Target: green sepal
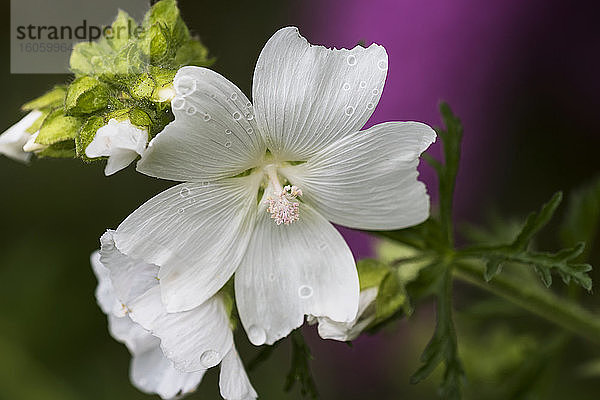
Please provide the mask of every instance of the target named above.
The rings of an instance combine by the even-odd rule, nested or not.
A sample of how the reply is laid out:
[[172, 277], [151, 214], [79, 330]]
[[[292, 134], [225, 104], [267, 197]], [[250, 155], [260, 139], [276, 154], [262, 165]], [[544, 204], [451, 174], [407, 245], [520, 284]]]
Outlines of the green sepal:
[[139, 76], [131, 86], [129, 91], [132, 96], [136, 99], [140, 99], [147, 98], [151, 97], [156, 87], [155, 82], [149, 74], [146, 73]]
[[115, 50], [119, 50], [127, 45], [130, 39], [135, 38], [136, 30], [138, 27], [137, 23], [123, 10], [119, 10], [117, 17], [111, 26], [112, 34], [106, 36], [107, 43]]
[[66, 140], [64, 141], [58, 142], [51, 145], [37, 153], [36, 152], [37, 157], [41, 157], [42, 158], [46, 157], [57, 158], [74, 158], [76, 153], [75, 149], [75, 145], [73, 140]]
[[139, 108], [133, 108], [128, 112], [129, 119], [133, 125], [138, 126], [136, 127], [148, 129], [152, 126], [152, 121], [149, 115], [143, 110]]
[[402, 308], [407, 316], [408, 315], [412, 314], [412, 309], [410, 306], [405, 288], [396, 273], [389, 272], [380, 283], [375, 303], [376, 315], [373, 325], [385, 320], [392, 316]]
[[75, 141], [76, 149], [76, 155], [81, 158], [87, 161], [93, 160], [89, 158], [85, 155], [85, 150], [87, 147], [93, 140], [98, 129], [107, 124], [102, 116], [93, 116], [88, 118], [81, 128], [77, 136]]
[[146, 32], [154, 26], [160, 25], [168, 27], [173, 34], [173, 38], [178, 46], [179, 45], [190, 38], [189, 31], [181, 18], [179, 9], [175, 0], [162, 0], [153, 5], [149, 12], [145, 16], [144, 21], [142, 26]]
[[26, 129], [26, 132], [32, 134], [36, 133], [39, 130], [47, 116], [48, 116], [50, 112], [46, 109], [44, 110], [40, 110], [42, 114], [34, 122], [30, 127]]
[[81, 76], [72, 82], [68, 89], [65, 101], [65, 112], [70, 115], [76, 115], [89, 114], [99, 110], [103, 109], [107, 106], [110, 93], [108, 86], [95, 78], [88, 76]]
[[39, 144], [49, 145], [70, 139], [75, 139], [82, 124], [82, 120], [76, 117], [70, 116], [66, 116], [63, 109], [57, 109], [50, 113], [40, 128], [38, 136], [35, 142]]
[[197, 39], [189, 41], [181, 46], [177, 51], [175, 58], [175, 64], [178, 66], [190, 65], [195, 66], [210, 66], [215, 62], [215, 58], [209, 58], [208, 49]]
[[21, 108], [24, 111], [40, 110], [50, 108], [55, 108], [62, 105], [64, 103], [66, 92], [66, 86], [62, 85], [57, 85], [51, 90], [39, 97], [24, 104]]
[[375, 259], [362, 259], [357, 262], [357, 269], [359, 277], [360, 287], [361, 291], [371, 287], [379, 287], [381, 283], [390, 272], [391, 268], [387, 265]]

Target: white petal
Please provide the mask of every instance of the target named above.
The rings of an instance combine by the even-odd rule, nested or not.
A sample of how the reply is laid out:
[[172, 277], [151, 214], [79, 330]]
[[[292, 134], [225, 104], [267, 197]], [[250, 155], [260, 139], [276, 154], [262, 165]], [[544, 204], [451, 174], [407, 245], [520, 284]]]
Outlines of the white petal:
[[110, 272], [111, 287], [113, 288], [119, 303], [127, 307], [135, 300], [152, 288], [159, 285], [158, 276], [159, 267], [153, 264], [149, 264], [137, 259], [131, 258], [123, 254], [116, 248], [113, 237], [114, 231], [108, 230], [101, 238], [100, 260], [105, 268]]
[[117, 316], [122, 307], [121, 304], [117, 298], [110, 277], [110, 270], [103, 265], [100, 259], [100, 253], [97, 251], [91, 254], [90, 260], [94, 273], [98, 281], [98, 284], [95, 291], [95, 296], [98, 304], [105, 314], [109, 314], [113, 313]]
[[160, 347], [160, 340], [152, 335], [151, 333], [135, 322], [127, 315], [121, 316], [117, 316], [113, 314], [108, 314], [108, 321], [109, 331], [112, 337], [125, 345], [132, 354], [138, 354], [148, 350]]
[[28, 138], [26, 143], [23, 146], [23, 151], [26, 152], [37, 152], [45, 149], [49, 146], [37, 143], [36, 142], [37, 138], [39, 134], [39, 131], [37, 131]]
[[232, 83], [219, 74], [206, 68], [188, 66], [180, 69], [174, 80], [174, 85], [177, 95], [171, 102], [175, 120], [153, 139], [147, 151], [138, 164], [138, 171], [151, 176], [178, 181], [199, 180], [210, 180], [234, 176], [257, 165], [265, 153], [265, 146], [258, 132], [251, 103], [243, 93]]
[[111, 151], [105, 169], [105, 175], [109, 176], [125, 168], [130, 164], [136, 159], [138, 155], [135, 151], [129, 150], [116, 149]]
[[253, 97], [257, 122], [270, 150], [279, 158], [289, 160], [305, 160], [319, 150], [342, 137], [361, 129], [370, 117], [381, 96], [387, 72], [387, 54], [384, 47], [374, 44], [366, 48], [359, 46], [352, 49], [330, 49], [320, 46], [314, 46], [301, 36], [296, 27], [287, 27], [280, 30], [269, 40], [260, 54], [254, 74]]
[[221, 396], [227, 400], [244, 400], [255, 399], [258, 397], [247, 375], [242, 362], [234, 346], [225, 357], [221, 363], [221, 367], [219, 383]]
[[200, 382], [206, 370], [191, 373], [187, 373], [176, 370], [171, 362], [164, 357], [160, 347], [156, 346], [144, 352], [135, 354], [132, 359], [130, 375], [133, 383], [139, 390], [149, 394], [157, 394], [163, 399], [172, 399], [194, 391]]
[[256, 174], [244, 177], [227, 179], [210, 184], [196, 183], [180, 184], [165, 191], [148, 201], [122, 222], [113, 236], [119, 250], [130, 257], [160, 266], [159, 276], [163, 299], [169, 312], [185, 311], [201, 304], [216, 293], [229, 279], [239, 264], [249, 240], [256, 210], [256, 195], [260, 176]]
[[212, 297], [201, 305], [189, 311], [174, 313], [167, 313], [160, 299], [160, 289], [157, 285], [130, 305], [130, 315], [132, 319], [150, 331], [161, 340], [161, 346], [166, 356], [174, 362], [176, 368], [181, 371], [190, 372], [206, 369], [217, 365], [230, 350], [233, 345], [233, 337], [228, 316], [224, 304], [219, 296]]
[[283, 337], [302, 324], [305, 314], [328, 317], [336, 321], [351, 321], [356, 317], [359, 297], [359, 282], [354, 260], [350, 250], [338, 231], [320, 215], [306, 204], [300, 204], [300, 219], [289, 225], [276, 225], [262, 206], [257, 219], [257, 224], [244, 259], [235, 275], [235, 286], [237, 306], [241, 320], [251, 342], [256, 345], [271, 344]]
[[422, 222], [429, 216], [429, 199], [424, 184], [417, 181], [419, 156], [435, 139], [435, 132], [425, 124], [414, 122], [390, 122], [377, 125], [344, 138], [321, 151], [305, 163], [281, 169], [282, 174], [303, 191], [303, 199], [332, 222], [353, 228], [381, 230], [405, 228]]
[[15, 160], [25, 162], [30, 161], [31, 153], [23, 151], [23, 147], [31, 136], [26, 130], [31, 127], [36, 120], [43, 114], [39, 111], [35, 110], [29, 113], [17, 123], [0, 135], [0, 154], [3, 154]]
[[351, 341], [357, 338], [362, 332], [375, 318], [374, 305], [378, 291], [376, 287], [372, 287], [361, 291], [360, 296], [358, 314], [354, 321], [348, 322], [337, 322], [325, 317], [321, 317], [317, 319], [319, 324], [318, 329], [319, 335], [324, 339], [331, 339], [341, 341]]

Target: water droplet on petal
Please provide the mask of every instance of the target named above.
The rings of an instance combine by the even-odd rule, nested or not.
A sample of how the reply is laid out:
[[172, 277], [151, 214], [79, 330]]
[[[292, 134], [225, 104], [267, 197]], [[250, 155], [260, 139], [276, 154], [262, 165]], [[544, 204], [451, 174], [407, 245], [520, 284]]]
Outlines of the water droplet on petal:
[[226, 135], [231, 135], [232, 133], [233, 132], [229, 129], [226, 129], [225, 132]]
[[227, 148], [230, 148], [232, 144], [231, 141], [226, 141], [228, 142], [225, 142], [224, 146]]
[[350, 90], [350, 84], [348, 83], [344, 83], [343, 88], [343, 90], [347, 91]]
[[241, 115], [240, 113], [236, 111], [236, 113], [235, 111], [232, 115], [234, 119], [235, 120], [239, 120], [241, 119]]
[[203, 119], [206, 123], [207, 122], [211, 120], [211, 118], [210, 114], [206, 113], [205, 112]]
[[359, 87], [362, 88], [366, 88], [367, 85], [365, 81], [361, 81], [359, 84]]
[[345, 111], [345, 114], [349, 116], [353, 115], [354, 113], [354, 107], [350, 106], [348, 106]]
[[247, 102], [246, 105], [247, 108], [251, 108], [252, 106], [253, 105], [249, 102]]
[[377, 65], [379, 69], [383, 71], [387, 70], [388, 66], [388, 64], [387, 60], [383, 59], [379, 61]]
[[180, 196], [183, 197], [187, 197], [190, 193], [190, 189], [186, 187], [183, 187], [180, 191]]
[[185, 99], [181, 97], [175, 97], [172, 101], [171, 106], [172, 104], [172, 109], [176, 110], [180, 110], [184, 108], [185, 106]]
[[194, 115], [196, 112], [196, 108], [193, 106], [191, 106], [187, 108], [186, 113], [188, 115]]
[[301, 299], [305, 299], [309, 298], [313, 295], [313, 291], [312, 287], [305, 285], [303, 285], [298, 288], [298, 294]]
[[270, 273], [268, 276], [268, 277], [270, 281], [274, 281], [275, 279], [275, 275], [274, 273]]
[[356, 65], [357, 61], [355, 56], [353, 55], [348, 55], [347, 60], [348, 65], [352, 66]]
[[210, 183], [207, 181], [203, 181], [202, 183], [202, 187], [208, 187]]
[[254, 119], [254, 115], [250, 113], [247, 113], [249, 114], [245, 114], [247, 115], [245, 116], [248, 121], [250, 121]]
[[254, 130], [253, 132], [253, 128], [249, 127], [251, 128], [247, 128], [247, 130], [246, 130], [248, 134], [253, 134]]
[[372, 110], [374, 108], [374, 104], [370, 102], [368, 103], [367, 103], [366, 107], [368, 110]]
[[237, 100], [238, 96], [236, 93], [232, 93], [230, 96], [230, 99], [233, 101]]
[[264, 329], [258, 326], [254, 325], [253, 325], [248, 328], [248, 337], [251, 342], [255, 345], [259, 346], [265, 343], [266, 339], [266, 333]]
[[180, 214], [184, 213], [184, 209], [183, 208], [179, 208], [177, 212]]
[[218, 352], [213, 350], [207, 350], [201, 354], [200, 359], [201, 363], [207, 368], [211, 368], [217, 365], [220, 361], [220, 356]]
[[185, 76], [181, 76], [174, 84], [175, 89], [178, 95], [187, 96], [191, 94], [196, 91], [197, 85], [197, 81], [191, 77]]
[[372, 94], [374, 95], [378, 95], [379, 94], [379, 90], [376, 88], [372, 90]]

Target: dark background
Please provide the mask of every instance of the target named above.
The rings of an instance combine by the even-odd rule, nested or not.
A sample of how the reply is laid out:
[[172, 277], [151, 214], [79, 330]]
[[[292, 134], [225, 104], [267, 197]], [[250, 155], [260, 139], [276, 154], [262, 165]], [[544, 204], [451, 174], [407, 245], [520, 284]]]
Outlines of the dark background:
[[[556, 189], [568, 191], [590, 181], [600, 173], [598, 152], [600, 145], [598, 123], [600, 72], [600, 35], [594, 2], [530, 1], [327, 1], [285, 2], [181, 1], [180, 6], [187, 23], [219, 60], [214, 67], [250, 95], [252, 69], [264, 42], [280, 27], [295, 24], [312, 43], [351, 48], [360, 40], [384, 44], [391, 56], [388, 83], [371, 124], [389, 120], [419, 120], [436, 126], [440, 122], [435, 110], [440, 99], [448, 101], [465, 124], [465, 151], [456, 193], [459, 223], [484, 223], [491, 208], [503, 215], [522, 216], [549, 198]], [[2, 157], [0, 163], [2, 229], [0, 235], [0, 399], [147, 399], [128, 383], [128, 351], [108, 336], [105, 318], [93, 300], [95, 282], [88, 259], [104, 229], [113, 228], [144, 201], [172, 184], [137, 174], [132, 167], [108, 179], [103, 176], [103, 164], [85, 165], [75, 160], [36, 160], [27, 167]], [[377, 336], [360, 338], [353, 346], [319, 340], [312, 329], [305, 329], [315, 357], [313, 367], [319, 389], [324, 399], [434, 399], [437, 376], [414, 388], [407, 382], [432, 331], [433, 305], [425, 302], [409, 322], [394, 323]], [[510, 319], [503, 316], [476, 324], [463, 309], [483, 294], [459, 285], [457, 294], [459, 338], [469, 376], [467, 395], [474, 399], [488, 398], [504, 381], [485, 378], [485, 359], [499, 346], [509, 343], [504, 354], [517, 364], [550, 338], [541, 322], [517, 311]], [[597, 346], [573, 338], [561, 357], [555, 355], [547, 364], [555, 365], [543, 382], [548, 389], [536, 398], [595, 399], [600, 391], [599, 379], [578, 374], [578, 366], [600, 357]], [[20, 105], [70, 77], [58, 75], [10, 75], [9, 70], [9, 2], [2, 3], [2, 52], [6, 55], [0, 69], [2, 127], [7, 128], [21, 117]], [[249, 374], [260, 396], [265, 399], [299, 398], [297, 391], [285, 395], [282, 390], [289, 361], [288, 347], [285, 342], [272, 358]], [[207, 374], [195, 398], [218, 398], [217, 368]], [[240, 331], [236, 340], [246, 363], [257, 353]], [[425, 167], [422, 174], [435, 198], [434, 175]], [[365, 248], [365, 236], [348, 236], [355, 250]], [[600, 311], [598, 297], [585, 297], [590, 308]], [[546, 244], [556, 245], [551, 231]], [[597, 245], [593, 260], [599, 265]], [[503, 322], [516, 322], [511, 329]], [[436, 143], [432, 154], [440, 153]]]

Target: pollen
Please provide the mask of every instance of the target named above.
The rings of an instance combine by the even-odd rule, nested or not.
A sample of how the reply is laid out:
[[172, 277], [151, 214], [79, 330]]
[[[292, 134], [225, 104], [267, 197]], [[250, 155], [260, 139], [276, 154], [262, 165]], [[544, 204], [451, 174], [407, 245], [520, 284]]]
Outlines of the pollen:
[[295, 186], [287, 185], [280, 190], [267, 197], [266, 202], [268, 205], [267, 212], [269, 212], [277, 225], [282, 225], [280, 224], [288, 225], [298, 220], [299, 218], [299, 203], [296, 201], [297, 197], [302, 195], [302, 190]]

